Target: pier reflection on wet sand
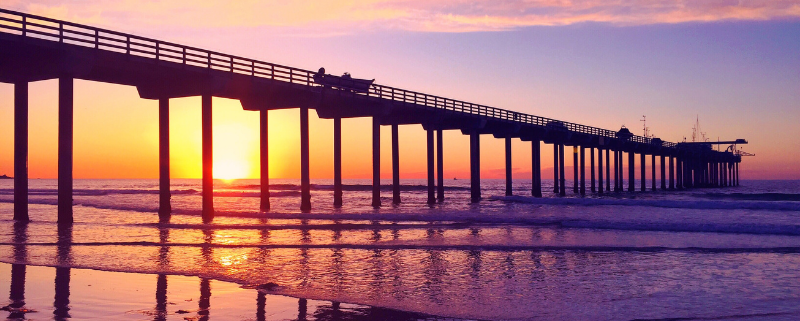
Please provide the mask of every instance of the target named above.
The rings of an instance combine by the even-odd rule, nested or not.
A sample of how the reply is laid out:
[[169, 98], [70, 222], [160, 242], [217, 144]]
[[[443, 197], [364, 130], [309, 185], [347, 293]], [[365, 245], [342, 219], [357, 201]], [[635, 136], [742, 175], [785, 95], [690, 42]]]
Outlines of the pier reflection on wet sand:
[[[213, 313], [212, 290], [217, 284], [223, 287], [223, 292], [230, 293], [232, 287], [256, 297], [255, 320], [388, 320], [437, 320], [434, 316], [375, 307], [276, 296], [252, 289], [242, 289], [235, 285], [210, 279], [162, 274], [155, 274], [155, 303], [154, 308], [120, 312], [114, 309], [123, 309], [138, 301], [145, 300], [142, 293], [135, 293], [129, 290], [133, 282], [149, 275], [137, 274], [132, 281], [129, 273], [94, 271], [64, 267], [43, 267], [26, 265], [27, 253], [28, 223], [17, 223], [14, 227], [14, 240], [13, 255], [18, 264], [10, 264], [10, 287], [9, 304], [3, 308], [9, 320], [23, 320], [46, 313], [46, 302], [25, 302], [26, 279], [35, 279], [34, 282], [43, 283], [42, 278], [47, 277], [43, 270], [55, 270], [54, 295], [52, 302], [53, 320], [70, 320], [77, 317], [73, 314], [86, 314], [86, 302], [105, 307], [105, 311], [115, 318], [121, 316], [125, 319], [140, 320], [142, 315], [152, 316], [154, 321], [179, 320], [199, 320], [228, 319], [232, 316], [226, 313], [233, 307], [237, 314], [246, 315], [247, 305], [238, 300], [231, 300], [227, 297], [219, 304], [225, 307], [223, 314]], [[114, 283], [113, 291], [123, 293], [118, 295], [131, 296], [128, 302], [115, 301], [116, 295], [112, 295], [105, 299], [107, 289], [95, 288], [91, 295], [94, 299], [79, 298], [71, 301], [71, 278], [75, 272], [91, 274], [96, 283]], [[71, 226], [60, 226], [58, 230], [56, 251], [58, 264], [64, 266], [71, 264], [73, 243]], [[169, 280], [178, 278], [184, 289], [171, 295], [183, 297], [189, 294], [184, 284], [190, 279], [200, 283], [195, 309], [187, 308], [192, 300], [169, 300], [168, 295]], [[160, 242], [164, 244], [159, 248], [157, 261], [164, 266], [169, 266], [169, 229], [161, 228], [159, 234]], [[203, 247], [201, 257], [209, 263], [214, 261], [214, 247]], [[296, 312], [288, 319], [285, 314], [286, 304], [290, 300], [296, 303]], [[300, 249], [301, 265], [309, 264], [308, 250]], [[203, 233], [207, 244], [212, 244], [214, 231], [208, 230]], [[276, 300], [284, 314], [274, 312], [275, 304], [268, 306], [269, 300]], [[269, 232], [265, 230], [260, 233], [265, 239], [269, 237]], [[38, 273], [25, 273], [30, 269], [35, 269]], [[375, 250], [375, 255], [380, 256], [381, 250]], [[91, 316], [95, 318], [103, 318], [99, 315]], [[0, 271], [5, 265], [0, 263]], [[6, 279], [0, 275], [0, 281]], [[96, 307], [91, 313], [97, 313]]]

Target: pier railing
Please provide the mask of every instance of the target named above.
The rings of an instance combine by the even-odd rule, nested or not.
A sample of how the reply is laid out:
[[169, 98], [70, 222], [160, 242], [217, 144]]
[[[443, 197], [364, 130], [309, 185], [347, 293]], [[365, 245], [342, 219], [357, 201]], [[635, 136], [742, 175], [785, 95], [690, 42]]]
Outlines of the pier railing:
[[[0, 32], [103, 50], [134, 56], [198, 67], [309, 86], [320, 86], [312, 80], [315, 72], [311, 71], [178, 44], [70, 22], [38, 16], [0, 8]], [[367, 92], [354, 94], [445, 110], [540, 126], [555, 127], [573, 132], [610, 138], [616, 138], [616, 131], [542, 117], [478, 104], [388, 86], [373, 84]], [[629, 141], [645, 144], [651, 144], [651, 138], [635, 135], [630, 137]], [[671, 148], [675, 147], [676, 143], [662, 142], [661, 146]]]

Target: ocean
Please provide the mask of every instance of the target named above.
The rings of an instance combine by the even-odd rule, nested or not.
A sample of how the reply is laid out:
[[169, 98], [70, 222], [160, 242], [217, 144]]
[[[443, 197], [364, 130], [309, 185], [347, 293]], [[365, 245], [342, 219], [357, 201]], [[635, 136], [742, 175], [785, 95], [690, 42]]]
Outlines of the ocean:
[[[566, 198], [552, 195], [552, 180], [543, 180], [544, 198], [530, 198], [530, 181], [514, 180], [514, 195], [506, 198], [504, 180], [482, 180], [482, 202], [469, 203], [469, 180], [447, 180], [444, 203], [428, 206], [426, 180], [401, 180], [402, 204], [391, 205], [391, 180], [384, 180], [381, 209], [371, 207], [371, 180], [344, 180], [344, 207], [333, 208], [332, 180], [312, 180], [312, 211], [301, 214], [298, 180], [271, 180], [271, 211], [259, 212], [259, 180], [215, 181], [215, 218], [212, 224], [201, 223], [201, 180], [171, 180], [173, 215], [169, 223], [158, 223], [158, 180], [74, 180], [74, 226], [59, 228], [56, 223], [57, 180], [30, 180], [30, 224], [13, 223], [13, 180], [0, 180], [0, 263], [0, 292], [12, 286], [12, 266], [27, 266], [33, 289], [48, 274], [50, 291], [59, 269], [69, 268], [69, 274], [130, 284], [139, 279], [148, 280], [142, 290], [148, 301], [156, 294], [157, 278], [171, 278], [171, 284], [210, 284], [210, 304], [181, 315], [187, 300], [164, 306], [162, 314], [140, 313], [115, 314], [114, 319], [147, 320], [184, 320], [189, 314], [203, 320], [337, 320], [329, 314], [333, 306], [353, 313], [338, 315], [340, 320], [437, 320], [450, 318], [484, 320], [800, 320], [800, 181], [743, 180], [738, 187], [661, 191], [626, 193], [573, 195], [569, 179]], [[73, 292], [71, 319], [110, 319], [102, 313], [139, 310], [128, 306], [114, 307], [115, 298], [100, 308]], [[292, 304], [291, 313], [255, 316], [257, 298], [268, 294], [266, 301]], [[28, 300], [25, 305], [40, 312], [26, 315], [32, 319], [59, 317], [51, 294], [46, 300]], [[250, 299], [235, 299], [234, 291], [245, 292]], [[77, 313], [83, 309], [94, 309], [95, 313]], [[130, 294], [133, 303], [141, 296]]]

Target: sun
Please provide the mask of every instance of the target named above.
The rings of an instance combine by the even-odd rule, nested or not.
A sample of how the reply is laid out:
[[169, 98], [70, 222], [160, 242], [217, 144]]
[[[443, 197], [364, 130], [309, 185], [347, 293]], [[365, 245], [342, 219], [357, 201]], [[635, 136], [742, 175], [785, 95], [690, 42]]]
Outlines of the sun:
[[248, 171], [248, 163], [244, 160], [215, 160], [213, 168], [213, 176], [218, 179], [221, 179], [226, 181], [230, 181], [247, 177]]

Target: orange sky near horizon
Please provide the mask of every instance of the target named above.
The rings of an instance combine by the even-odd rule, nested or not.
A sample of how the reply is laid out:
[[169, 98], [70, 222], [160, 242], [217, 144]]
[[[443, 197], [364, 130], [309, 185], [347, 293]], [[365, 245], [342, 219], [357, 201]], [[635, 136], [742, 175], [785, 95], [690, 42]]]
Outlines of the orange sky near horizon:
[[[75, 80], [74, 178], [158, 178], [158, 101], [141, 99], [134, 87]], [[242, 110], [239, 101], [214, 97], [213, 104], [214, 170], [216, 178], [260, 178], [258, 112]], [[57, 178], [57, 80], [34, 82], [29, 85], [30, 109], [29, 178]], [[201, 156], [200, 97], [170, 99], [171, 176], [175, 178], [201, 178]], [[269, 128], [270, 178], [299, 178], [299, 109], [269, 111]], [[366, 118], [343, 119], [343, 178], [372, 178], [371, 119]], [[312, 109], [310, 113], [311, 178], [333, 178], [332, 120], [320, 119]], [[401, 178], [424, 178], [426, 174], [426, 137], [421, 125], [402, 125], [400, 131]], [[2, 127], [0, 145], [0, 172], [13, 174], [13, 85], [3, 83], [0, 87], [0, 97], [9, 97], [0, 102]], [[445, 177], [468, 177], [468, 137], [457, 131], [445, 131]], [[482, 138], [482, 170], [485, 177], [502, 178], [504, 168], [503, 149], [503, 142], [485, 134]], [[530, 178], [530, 142], [514, 141], [514, 171]], [[391, 132], [389, 126], [381, 126], [381, 161], [382, 177], [391, 178]], [[552, 152], [544, 149], [542, 163], [552, 162]]]
[[[75, 80], [74, 178], [158, 178], [158, 101], [141, 99], [134, 87]], [[260, 178], [259, 157], [258, 112], [242, 110], [239, 101], [214, 97], [213, 102], [214, 170], [216, 179]], [[30, 109], [29, 178], [57, 178], [57, 79], [32, 83], [29, 87]], [[189, 97], [170, 100], [171, 177], [176, 178], [201, 178], [201, 155], [200, 97]], [[269, 128], [270, 178], [299, 178], [299, 114], [298, 109], [269, 111]], [[371, 120], [367, 118], [343, 119], [343, 178], [372, 178]], [[310, 112], [310, 174], [312, 178], [333, 178], [332, 120], [318, 118], [312, 108]], [[426, 178], [426, 137], [421, 125], [402, 125], [399, 131], [400, 137], [401, 179]], [[13, 85], [0, 83], [0, 138], [0, 174], [13, 175]], [[445, 178], [467, 178], [469, 174], [469, 139], [459, 131], [451, 130], [444, 133]], [[481, 139], [481, 178], [504, 178], [504, 140], [482, 134]], [[530, 143], [514, 139], [512, 145], [514, 178], [530, 178]], [[391, 178], [391, 134], [389, 126], [381, 126], [381, 178]], [[552, 178], [552, 145], [541, 144], [543, 178]], [[747, 177], [752, 165], [748, 158], [742, 168], [744, 178], [781, 178], [768, 174], [763, 177]], [[571, 149], [567, 150], [566, 164], [569, 169], [572, 163]], [[567, 169], [567, 177], [572, 178], [572, 170]], [[650, 166], [648, 157], [648, 178]]]

